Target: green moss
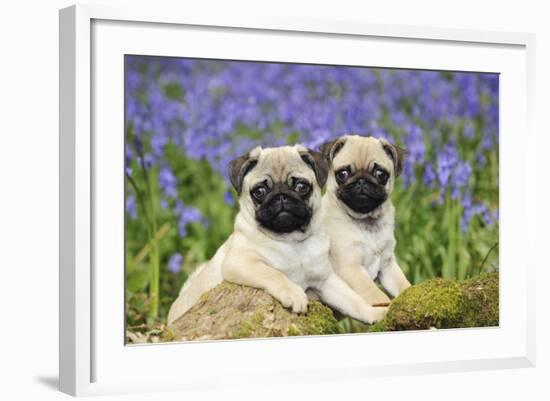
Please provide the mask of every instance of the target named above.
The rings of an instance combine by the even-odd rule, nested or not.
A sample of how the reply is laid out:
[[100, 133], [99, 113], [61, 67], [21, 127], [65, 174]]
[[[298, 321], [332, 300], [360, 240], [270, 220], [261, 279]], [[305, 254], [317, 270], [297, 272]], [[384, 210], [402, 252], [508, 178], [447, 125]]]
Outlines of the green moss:
[[242, 321], [239, 327], [235, 332], [234, 334], [234, 338], [248, 338], [253, 337], [252, 333], [254, 332], [254, 326], [248, 321]]
[[311, 301], [308, 306], [308, 313], [301, 318], [302, 335], [334, 334], [338, 332], [337, 321], [331, 310], [319, 302], [317, 301]]
[[499, 326], [499, 286], [498, 273], [493, 272], [480, 275], [480, 276], [465, 280], [460, 285], [465, 297], [464, 303], [466, 307], [464, 308], [463, 325], [460, 327], [475, 327], [479, 321], [484, 321], [484, 327]]
[[297, 326], [293, 324], [288, 327], [287, 334], [289, 336], [298, 336], [303, 335], [301, 331], [299, 330], [298, 330]]
[[263, 323], [264, 319], [264, 312], [262, 311], [258, 311], [253, 315], [252, 320], [255, 324], [260, 325]]
[[250, 318], [243, 320], [240, 324], [239, 328], [236, 330], [235, 335], [236, 338], [246, 338], [257, 337], [261, 335], [265, 336], [267, 335], [266, 330], [268, 329], [263, 326], [264, 316], [264, 311], [259, 310], [254, 313]]
[[170, 329], [167, 328], [163, 331], [162, 332], [160, 337], [162, 341], [167, 342], [173, 341], [176, 340], [177, 337], [175, 333]]
[[398, 297], [392, 301], [387, 315], [382, 321], [370, 326], [367, 330], [372, 332], [438, 328], [486, 327], [498, 325], [498, 273], [486, 273], [474, 278], [460, 282], [442, 279], [432, 279], [409, 288]]
[[[250, 317], [242, 321], [233, 335], [237, 338], [249, 338], [266, 337], [289, 336], [332, 334], [337, 333], [337, 321], [329, 308], [316, 301], [312, 301], [308, 306], [308, 313], [304, 315], [300, 315], [289, 312], [280, 305], [276, 305], [271, 311], [263, 310], [258, 310]], [[273, 320], [278, 321], [276, 326], [266, 323], [266, 315], [271, 315]]]

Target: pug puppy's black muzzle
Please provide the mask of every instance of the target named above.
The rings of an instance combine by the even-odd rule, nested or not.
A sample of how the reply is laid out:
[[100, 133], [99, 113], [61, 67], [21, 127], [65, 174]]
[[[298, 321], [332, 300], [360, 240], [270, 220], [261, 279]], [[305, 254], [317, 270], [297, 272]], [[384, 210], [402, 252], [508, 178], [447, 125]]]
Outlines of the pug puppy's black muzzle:
[[305, 230], [311, 219], [312, 215], [312, 210], [307, 206], [302, 198], [294, 192], [282, 192], [272, 193], [267, 196], [261, 204], [256, 212], [256, 218], [260, 225], [268, 229], [277, 233], [289, 233], [298, 230]]
[[337, 194], [339, 199], [343, 201], [349, 208], [356, 212], [365, 214], [374, 210], [384, 202], [387, 198], [387, 194], [384, 188], [375, 182], [373, 177], [367, 176], [361, 176], [356, 179], [345, 184], [338, 188]]

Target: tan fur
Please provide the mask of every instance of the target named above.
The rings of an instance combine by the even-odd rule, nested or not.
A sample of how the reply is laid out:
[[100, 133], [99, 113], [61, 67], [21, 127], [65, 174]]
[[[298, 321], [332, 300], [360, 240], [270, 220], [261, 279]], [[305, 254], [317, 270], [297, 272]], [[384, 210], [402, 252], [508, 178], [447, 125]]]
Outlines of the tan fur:
[[[338, 139], [345, 144], [335, 155], [330, 164], [326, 193], [323, 198], [323, 207], [326, 211], [325, 224], [330, 236], [330, 254], [334, 270], [356, 292], [370, 304], [389, 302], [388, 296], [378, 288], [374, 280], [378, 278], [383, 287], [394, 297], [410, 286], [410, 284], [397, 263], [394, 253], [396, 242], [394, 236], [394, 209], [391, 198], [395, 180], [394, 163], [382, 146], [389, 143], [381, 139], [352, 135], [348, 135]], [[337, 198], [336, 191], [338, 187], [334, 174], [341, 167], [351, 165], [353, 169], [365, 169], [370, 171], [375, 162], [390, 172], [390, 177], [385, 187], [389, 198], [376, 209], [367, 214], [356, 213]]]
[[[236, 218], [233, 233], [220, 248], [212, 260], [208, 261], [190, 277], [171, 307], [168, 317], [168, 325], [180, 317], [196, 303], [201, 294], [224, 280], [263, 289], [276, 298], [286, 307], [297, 313], [306, 312], [308, 299], [305, 290], [312, 290], [323, 300], [339, 311], [360, 320], [371, 323], [382, 318], [386, 312], [386, 308], [374, 308], [369, 305], [336, 275], [331, 266], [329, 256], [329, 236], [324, 226], [321, 189], [317, 183], [314, 171], [301, 158], [300, 153], [307, 152], [307, 148], [298, 145], [275, 148], [262, 149], [257, 148], [250, 152], [249, 158], [257, 160], [257, 164], [244, 177], [239, 200], [240, 210]], [[255, 219], [255, 207], [250, 195], [250, 189], [257, 183], [264, 180], [279, 182], [290, 181], [292, 177], [299, 177], [307, 180], [312, 186], [312, 193], [307, 201], [313, 211], [312, 218], [305, 232], [296, 231], [286, 234], [277, 234], [261, 227]]]

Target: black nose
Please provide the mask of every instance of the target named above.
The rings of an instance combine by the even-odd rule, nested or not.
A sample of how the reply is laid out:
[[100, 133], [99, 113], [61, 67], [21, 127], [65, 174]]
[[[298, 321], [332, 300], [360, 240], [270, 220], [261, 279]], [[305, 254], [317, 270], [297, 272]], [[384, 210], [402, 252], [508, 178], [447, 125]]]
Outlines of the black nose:
[[282, 205], [284, 205], [288, 203], [288, 197], [284, 194], [280, 194], [276, 196], [276, 201]]
[[359, 189], [366, 189], [367, 185], [367, 180], [364, 178], [359, 178], [357, 182], [357, 185]]

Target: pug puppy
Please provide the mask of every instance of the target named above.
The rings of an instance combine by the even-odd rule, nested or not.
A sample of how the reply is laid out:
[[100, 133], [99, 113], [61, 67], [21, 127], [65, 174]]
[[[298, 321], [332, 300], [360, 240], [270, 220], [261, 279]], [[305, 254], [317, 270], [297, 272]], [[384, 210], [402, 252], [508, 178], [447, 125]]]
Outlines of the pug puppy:
[[390, 199], [395, 180], [402, 170], [404, 151], [383, 139], [353, 135], [347, 135], [322, 145], [321, 151], [330, 166], [327, 184], [327, 190], [323, 198], [323, 206], [325, 210], [325, 224], [330, 235], [330, 255], [334, 270], [352, 289], [371, 305], [384, 304], [389, 303], [389, 297], [375, 284], [377, 279], [393, 298], [411, 285], [398, 265], [394, 252], [396, 241], [394, 237], [394, 207]]
[[239, 211], [236, 217], [233, 233], [217, 251], [213, 258], [199, 267], [189, 278], [182, 288], [178, 297], [171, 306], [167, 319], [169, 325], [189, 310], [204, 292], [216, 286], [224, 280], [265, 290], [286, 307], [297, 313], [306, 313], [308, 301], [306, 290], [312, 290], [319, 298], [337, 311], [368, 323], [376, 322], [386, 314], [386, 308], [375, 308], [369, 305], [344, 282], [332, 269], [329, 258], [329, 237], [324, 225], [325, 218], [322, 206], [321, 187], [325, 184], [328, 166], [321, 154], [297, 145], [263, 149], [259, 147], [247, 154], [232, 161], [229, 166], [230, 181], [239, 195]]

